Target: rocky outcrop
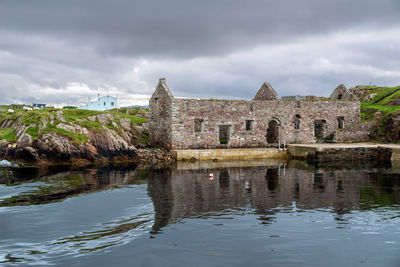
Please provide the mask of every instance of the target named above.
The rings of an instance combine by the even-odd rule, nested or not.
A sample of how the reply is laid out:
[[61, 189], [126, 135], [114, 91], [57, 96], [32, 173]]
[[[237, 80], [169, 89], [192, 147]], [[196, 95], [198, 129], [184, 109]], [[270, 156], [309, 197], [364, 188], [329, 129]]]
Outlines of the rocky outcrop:
[[[77, 159], [84, 159], [92, 162], [97, 160], [112, 159], [124, 159], [133, 160], [138, 158], [137, 147], [148, 147], [148, 142], [141, 137], [149, 134], [141, 124], [134, 124], [126, 115], [119, 117], [111, 113], [102, 113], [84, 118], [72, 119], [68, 117], [60, 110], [40, 118], [28, 125], [20, 117], [10, 118], [0, 120], [0, 130], [12, 131], [12, 135], [15, 142], [11, 141], [1, 140], [0, 151], [0, 158], [7, 157], [11, 159], [16, 159], [35, 162], [44, 160], [61, 162]], [[142, 119], [147, 114], [140, 114]]]
[[400, 140], [400, 112], [399, 112], [392, 114], [385, 119], [386, 120], [381, 120], [377, 127], [376, 127], [372, 133], [374, 136], [379, 137], [382, 139], [384, 138], [386, 142], [396, 142]]
[[371, 139], [372, 135], [371, 133], [376, 126], [377, 125], [377, 121], [373, 120], [373, 121], [362, 122], [354, 125], [345, 129], [337, 131], [334, 136], [334, 141], [339, 142], [352, 142], [356, 141], [358, 142], [363, 141], [367, 141]]

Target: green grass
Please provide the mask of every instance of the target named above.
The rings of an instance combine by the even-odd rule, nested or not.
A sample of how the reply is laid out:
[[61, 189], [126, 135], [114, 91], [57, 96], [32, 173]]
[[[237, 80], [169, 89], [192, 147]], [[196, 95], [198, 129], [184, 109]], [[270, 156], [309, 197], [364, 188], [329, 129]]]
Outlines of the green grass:
[[[147, 111], [137, 108], [122, 108], [120, 109], [115, 109], [102, 112], [100, 111], [85, 110], [81, 109], [66, 109], [62, 110], [62, 115], [65, 119], [67, 123], [72, 123], [85, 128], [92, 132], [104, 134], [104, 127], [114, 130], [121, 135], [122, 129], [120, 126], [120, 120], [123, 118], [129, 119], [134, 125], [140, 125], [149, 121], [147, 117]], [[53, 132], [69, 138], [73, 144], [79, 144], [88, 142], [89, 138], [85, 135], [61, 129], [54, 126], [62, 122], [56, 118], [56, 112], [62, 109], [49, 108], [38, 110], [27, 111], [9, 106], [0, 106], [0, 125], [3, 121], [11, 119], [15, 121], [20, 120], [23, 125], [29, 126], [26, 132], [35, 140], [39, 139], [41, 134]], [[109, 122], [109, 125], [102, 125], [97, 119], [94, 121], [89, 120], [88, 117], [100, 115], [98, 114], [109, 114], [113, 115], [116, 126]], [[11, 141], [13, 137], [11, 128], [0, 131], [0, 139]], [[39, 132], [39, 128], [43, 121], [50, 122], [50, 117], [54, 116], [54, 121], [53, 125], [48, 124], [48, 127]], [[138, 137], [145, 142], [149, 139], [147, 135]], [[13, 114], [8, 114], [8, 109], [11, 108], [16, 112]]]
[[14, 141], [13, 138], [13, 129], [9, 128], [5, 128], [5, 129], [0, 130], [0, 140], [2, 139], [6, 140], [10, 142]]
[[141, 124], [149, 122], [150, 121], [146, 118], [137, 117], [134, 117], [130, 118], [131, 122], [133, 122], [135, 124]]
[[143, 132], [140, 137], [139, 142], [143, 144], [145, 144], [149, 143], [149, 133], [147, 131], [143, 131]]
[[380, 111], [386, 114], [388, 114], [387, 115], [400, 110], [400, 106], [398, 105], [388, 106], [377, 104], [372, 104], [369, 102], [362, 102], [361, 105], [362, 113], [369, 113], [373, 112]]
[[42, 134], [53, 132], [66, 137], [70, 140], [72, 144], [77, 145], [84, 143], [87, 143], [89, 140], [88, 136], [82, 134], [69, 131], [50, 125], [50, 126], [45, 129], [42, 130]]
[[[363, 98], [368, 94], [376, 94], [376, 96], [369, 101], [367, 102], [371, 104], [375, 102], [389, 94], [399, 89], [400, 89], [400, 86], [392, 87], [383, 87], [369, 86], [365, 86], [364, 88], [366, 92], [363, 94], [361, 98]], [[388, 96], [388, 97], [381, 100], [377, 103], [376, 104], [384, 105], [400, 97], [400, 91]]]
[[[395, 100], [399, 98], [400, 98], [400, 91], [398, 91], [396, 92], [382, 100], [378, 102], [378, 103], [382, 105], [386, 105]], [[400, 89], [400, 85], [399, 87], [393, 87], [394, 90], [392, 90], [392, 92], [399, 89]]]
[[103, 112], [90, 110], [78, 109], [65, 109], [67, 110], [63, 110], [62, 109], [64, 118], [69, 119], [75, 120], [78, 119], [82, 119], [86, 118], [90, 116], [94, 116], [100, 114], [105, 112]]
[[28, 128], [25, 132], [30, 135], [31, 135], [32, 139], [37, 140], [38, 140], [39, 130], [39, 128], [37, 127], [32, 127], [32, 126]]
[[382, 112], [385, 117], [396, 112], [400, 111], [400, 105], [389, 105], [389, 103], [395, 100], [400, 98], [400, 90], [387, 97], [381, 100], [381, 98], [399, 89], [400, 89], [400, 86], [392, 87], [382, 87], [370, 86], [366, 86], [363, 88], [366, 92], [360, 97], [363, 98], [369, 94], [376, 94], [376, 96], [367, 102], [361, 102], [361, 121], [367, 121], [375, 119], [373, 116], [378, 111]]
[[119, 130], [120, 129], [111, 124], [104, 126], [111, 130], [117, 131], [118, 133]]
[[47, 119], [50, 115], [49, 111], [50, 110], [46, 109], [27, 111], [23, 111], [22, 109], [18, 109], [12, 108], [13, 109], [15, 113], [13, 114], [9, 114], [7, 109], [12, 107], [6, 105], [6, 109], [2, 109], [4, 110], [0, 113], [0, 123], [6, 119], [10, 119], [14, 120], [21, 119], [22, 123], [23, 124], [27, 126], [34, 124], [39, 124], [43, 118]]
[[38, 110], [33, 110], [35, 111], [27, 111], [27, 112], [23, 114], [22, 118], [22, 122], [23, 124], [28, 126], [32, 124], [39, 124], [44, 116], [44, 112], [42, 112]]
[[227, 138], [221, 138], [219, 139], [220, 143], [221, 144], [227, 144], [228, 142]]
[[98, 133], [104, 133], [103, 127], [102, 124], [96, 121], [93, 121], [88, 120], [84, 121], [76, 121], [72, 122], [74, 123], [81, 126], [82, 127], [84, 127], [93, 132]]
[[120, 124], [120, 120], [121, 118], [125, 118], [129, 119], [132, 123], [137, 124], [141, 124], [149, 122], [148, 118], [144, 118], [136, 115], [141, 114], [145, 114], [148, 112], [144, 111], [143, 111], [138, 108], [122, 108], [120, 109], [114, 109], [109, 111], [110, 113], [114, 115], [115, 121], [119, 126]]

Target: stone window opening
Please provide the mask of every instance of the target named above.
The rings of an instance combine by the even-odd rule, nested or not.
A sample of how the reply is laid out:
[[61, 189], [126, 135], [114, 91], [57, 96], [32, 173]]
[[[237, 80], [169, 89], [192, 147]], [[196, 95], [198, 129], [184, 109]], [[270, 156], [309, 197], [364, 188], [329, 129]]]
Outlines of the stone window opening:
[[111, 105], [114, 106], [114, 102], [111, 102]]
[[341, 100], [343, 97], [342, 93], [341, 95], [340, 93], [337, 98], [339, 100]]
[[106, 106], [106, 102], [104, 102], [104, 106]]
[[298, 129], [296, 130], [300, 129], [300, 120], [301, 116], [298, 114], [297, 113], [294, 117], [294, 122], [293, 120], [294, 128], [294, 129]]
[[203, 130], [203, 124], [204, 120], [202, 119], [195, 119], [194, 122], [194, 132], [202, 132]]
[[314, 120], [314, 134], [317, 139], [322, 138], [324, 138], [326, 133], [326, 120], [322, 119], [324, 120]]
[[250, 106], [250, 112], [253, 112], [253, 103], [251, 103]]
[[268, 126], [266, 136], [265, 135], [268, 144], [277, 144], [279, 140], [279, 125], [277, 121], [275, 120], [271, 120], [268, 124]]
[[253, 125], [254, 121], [252, 120], [246, 120], [245, 123], [246, 123], [245, 127], [246, 131], [254, 130], [253, 129]]
[[338, 118], [337, 116], [338, 125], [338, 129], [340, 129], [344, 128], [344, 122], [345, 120], [343, 116], [339, 116]]
[[230, 125], [220, 125], [219, 128], [219, 140], [220, 144], [228, 144], [229, 142], [230, 129]]

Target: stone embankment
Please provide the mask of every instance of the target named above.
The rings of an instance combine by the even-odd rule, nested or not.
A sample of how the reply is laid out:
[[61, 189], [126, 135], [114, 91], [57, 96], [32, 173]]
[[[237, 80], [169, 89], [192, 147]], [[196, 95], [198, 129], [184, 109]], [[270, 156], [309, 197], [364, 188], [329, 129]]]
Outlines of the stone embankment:
[[392, 144], [380, 144], [358, 143], [350, 143], [348, 144], [292, 144], [288, 145], [288, 152], [291, 158], [296, 159], [301, 159], [311, 163], [325, 164], [346, 163], [350, 163], [364, 161], [370, 161], [386, 163], [400, 160], [400, 145]]
[[193, 161], [197, 160], [204, 161], [218, 161], [241, 160], [248, 160], [271, 159], [286, 159], [288, 156], [286, 151], [275, 148], [242, 148], [238, 149], [204, 149], [182, 150], [175, 150], [171, 151], [176, 160], [181, 161]]

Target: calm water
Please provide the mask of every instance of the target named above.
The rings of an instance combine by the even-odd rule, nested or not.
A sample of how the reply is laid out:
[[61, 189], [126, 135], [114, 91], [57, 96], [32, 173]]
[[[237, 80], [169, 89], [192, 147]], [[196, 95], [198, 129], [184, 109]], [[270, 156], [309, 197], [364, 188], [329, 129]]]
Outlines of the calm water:
[[[68, 170], [31, 171], [22, 173], [0, 170], [0, 265], [9, 266], [19, 265], [94, 266], [400, 266], [400, 170], [362, 166], [326, 168], [317, 168], [301, 162], [269, 162], [211, 163], [180, 164], [170, 169], [144, 169], [133, 166]], [[214, 180], [209, 180], [209, 172], [214, 174]]]

